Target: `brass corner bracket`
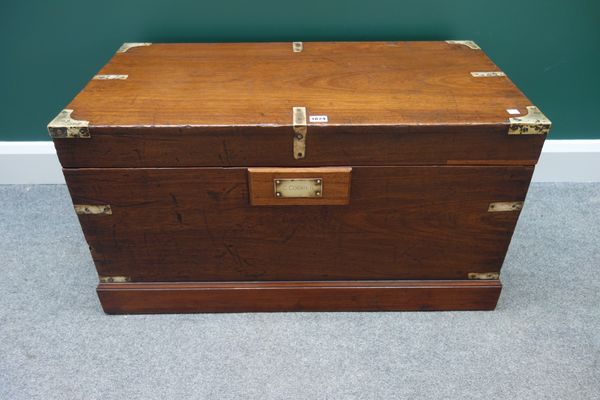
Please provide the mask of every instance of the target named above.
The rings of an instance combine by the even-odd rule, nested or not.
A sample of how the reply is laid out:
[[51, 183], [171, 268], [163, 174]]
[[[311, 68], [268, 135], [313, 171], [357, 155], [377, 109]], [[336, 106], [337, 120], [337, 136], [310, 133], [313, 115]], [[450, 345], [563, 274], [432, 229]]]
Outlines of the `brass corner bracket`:
[[524, 116], [518, 117], [513, 117], [509, 118], [509, 124], [508, 135], [517, 135], [521, 134], [525, 135], [536, 134], [547, 134], [551, 127], [551, 122], [536, 106], [527, 106], [528, 113]]
[[96, 75], [91, 79], [96, 80], [126, 80], [128, 77], [128, 75], [120, 74], [98, 74], [100, 75]]
[[304, 107], [293, 107], [292, 111], [293, 115], [293, 129], [294, 133], [293, 146], [293, 154], [295, 159], [300, 159], [305, 158], [306, 154], [307, 119], [306, 108]]
[[483, 71], [479, 72], [471, 72], [472, 77], [505, 77], [506, 75], [504, 72], [500, 71]]
[[293, 52], [302, 52], [303, 50], [303, 42], [293, 42], [292, 45]]
[[99, 279], [100, 283], [126, 283], [131, 282], [131, 278], [127, 276], [99, 276]]
[[112, 215], [112, 209], [110, 205], [89, 205], [75, 204], [74, 208], [77, 215]]
[[488, 212], [501, 212], [520, 211], [523, 207], [524, 201], [516, 201], [514, 202], [493, 202], [489, 204], [488, 208]]
[[482, 273], [476, 272], [470, 272], [472, 273], [468, 273], [468, 279], [473, 280], [498, 280], [500, 274], [497, 272], [486, 272]]
[[129, 43], [125, 42], [127, 43], [123, 43], [117, 51], [117, 53], [125, 53], [130, 49], [134, 47], [149, 46], [153, 44], [151, 43], [146, 42], [142, 43]]
[[446, 43], [451, 44], [463, 45], [475, 50], [481, 50], [481, 49], [474, 41], [466, 40], [446, 40]]
[[49, 123], [47, 127], [49, 134], [52, 138], [90, 138], [89, 125], [89, 121], [71, 119], [72, 109], [64, 109]]

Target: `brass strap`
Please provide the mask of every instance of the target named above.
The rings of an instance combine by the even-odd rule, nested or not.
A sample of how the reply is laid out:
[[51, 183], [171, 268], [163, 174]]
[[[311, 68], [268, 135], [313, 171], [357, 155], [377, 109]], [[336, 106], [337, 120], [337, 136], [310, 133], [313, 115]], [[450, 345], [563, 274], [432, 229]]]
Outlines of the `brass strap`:
[[293, 129], [294, 133], [293, 146], [293, 154], [295, 159], [301, 159], [305, 158], [306, 154], [307, 121], [306, 111], [306, 107], [293, 107], [292, 114], [293, 112]]

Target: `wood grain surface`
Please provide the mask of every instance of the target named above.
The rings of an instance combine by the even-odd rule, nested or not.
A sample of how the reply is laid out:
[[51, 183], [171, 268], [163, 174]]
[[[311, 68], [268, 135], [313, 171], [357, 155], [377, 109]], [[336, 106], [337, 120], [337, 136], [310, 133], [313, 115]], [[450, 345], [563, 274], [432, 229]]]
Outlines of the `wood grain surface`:
[[92, 128], [90, 139], [55, 139], [54, 143], [62, 166], [66, 168], [159, 167], [190, 167], [209, 166], [232, 167], [302, 167], [383, 165], [536, 165], [546, 135], [507, 135], [507, 126], [499, 125], [485, 131], [480, 126], [462, 127], [419, 127], [409, 128], [379, 126], [365, 127], [310, 127], [306, 141], [307, 149], [305, 159], [292, 158], [293, 131], [290, 127], [254, 128], [143, 128]]
[[493, 310], [496, 306], [502, 287], [498, 280], [489, 281], [388, 281], [384, 282], [362, 281], [338, 282], [300, 282], [204, 283], [144, 283], [122, 284], [99, 284], [97, 291], [104, 311], [109, 314], [140, 313], [242, 312], [307, 311], [437, 311], [460, 310]]
[[473, 50], [466, 46], [439, 42], [305, 42], [303, 52], [292, 52], [292, 42], [281, 43], [161, 44], [132, 48], [125, 53], [117, 53], [98, 74], [128, 74], [127, 80], [92, 80], [66, 108], [74, 109], [73, 118], [90, 121], [91, 126], [253, 126], [292, 125], [291, 110], [293, 106], [305, 106], [310, 115], [328, 115], [329, 125], [406, 125], [505, 124], [508, 119], [507, 109], [518, 109], [523, 112], [531, 103], [507, 77], [475, 78], [470, 73], [474, 71], [499, 71], [498, 67], [480, 50]]
[[[54, 139], [74, 205], [109, 205], [112, 213], [78, 215], [99, 275], [127, 277], [132, 283], [102, 283], [97, 290], [104, 308], [109, 313], [231, 311], [435, 310], [494, 309], [500, 291], [500, 281], [467, 281], [469, 273], [499, 273], [520, 211], [487, 212], [491, 202], [523, 202], [546, 135], [508, 135], [509, 108], [523, 115], [531, 103], [506, 76], [479, 78], [470, 73], [500, 71], [481, 50], [444, 42], [304, 42], [303, 52], [293, 52], [289, 43], [153, 44], [117, 53], [98, 74], [127, 75], [127, 79], [91, 81], [66, 108], [73, 110], [72, 118], [89, 122], [90, 139]], [[279, 201], [273, 198], [273, 179], [281, 175], [301, 177], [314, 170], [323, 172], [324, 198]], [[292, 107], [307, 108], [306, 157], [294, 159]], [[324, 117], [313, 123], [310, 116]]]
[[[499, 70], [482, 51], [443, 42], [333, 42], [329, 43], [305, 43], [303, 52], [293, 53], [291, 43], [156, 44], [132, 48], [125, 53], [117, 53], [99, 74], [128, 74], [127, 80], [92, 80], [66, 108], [74, 109], [72, 118], [89, 121], [91, 140], [56, 139], [55, 143], [62, 167], [120, 167], [277, 166], [420, 165], [466, 164], [481, 165], [535, 165], [546, 135], [508, 136], [508, 109], [515, 109], [523, 114], [531, 103], [506, 77], [474, 78], [470, 72]], [[297, 160], [292, 157], [292, 110], [294, 106], [306, 107], [308, 116], [327, 115], [327, 123], [308, 123], [306, 158]]]
[[74, 204], [109, 204], [112, 210], [112, 215], [78, 215], [100, 275], [129, 276], [134, 282], [153, 281], [339, 280], [364, 279], [466, 279], [469, 272], [496, 272], [500, 269], [520, 212], [487, 212], [491, 202], [524, 200], [533, 169], [529, 167], [354, 167], [352, 171], [352, 187], [349, 204], [344, 206], [252, 206], [249, 201], [247, 170], [243, 168], [99, 169], [64, 170]]

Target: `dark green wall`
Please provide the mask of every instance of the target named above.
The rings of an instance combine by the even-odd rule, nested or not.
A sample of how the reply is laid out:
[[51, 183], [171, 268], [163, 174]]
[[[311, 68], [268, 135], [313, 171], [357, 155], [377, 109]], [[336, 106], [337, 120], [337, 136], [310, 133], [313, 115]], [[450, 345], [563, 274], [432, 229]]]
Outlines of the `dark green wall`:
[[45, 126], [70, 100], [94, 73], [110, 58], [122, 42], [300, 41], [347, 40], [429, 40], [468, 39], [476, 41], [525, 93], [555, 123], [550, 137], [555, 139], [600, 138], [600, 0], [584, 0], [499, 0], [493, 1], [471, 0], [400, 0], [378, 1], [374, 0], [234, 1], [219, 0], [205, 1], [176, 0], [164, 1], [129, 1], [125, 0], [79, 1], [50, 0], [2, 1], [0, 8], [0, 39], [2, 59], [0, 66], [0, 140], [48, 140]]

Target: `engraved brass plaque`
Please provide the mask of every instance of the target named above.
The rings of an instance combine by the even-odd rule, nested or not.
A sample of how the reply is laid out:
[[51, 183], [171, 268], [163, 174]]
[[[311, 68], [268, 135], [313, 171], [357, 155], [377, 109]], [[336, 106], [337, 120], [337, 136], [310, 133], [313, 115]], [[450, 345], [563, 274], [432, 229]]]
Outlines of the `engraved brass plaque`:
[[274, 179], [274, 196], [278, 198], [318, 198], [323, 196], [323, 178], [298, 178], [296, 179]]

